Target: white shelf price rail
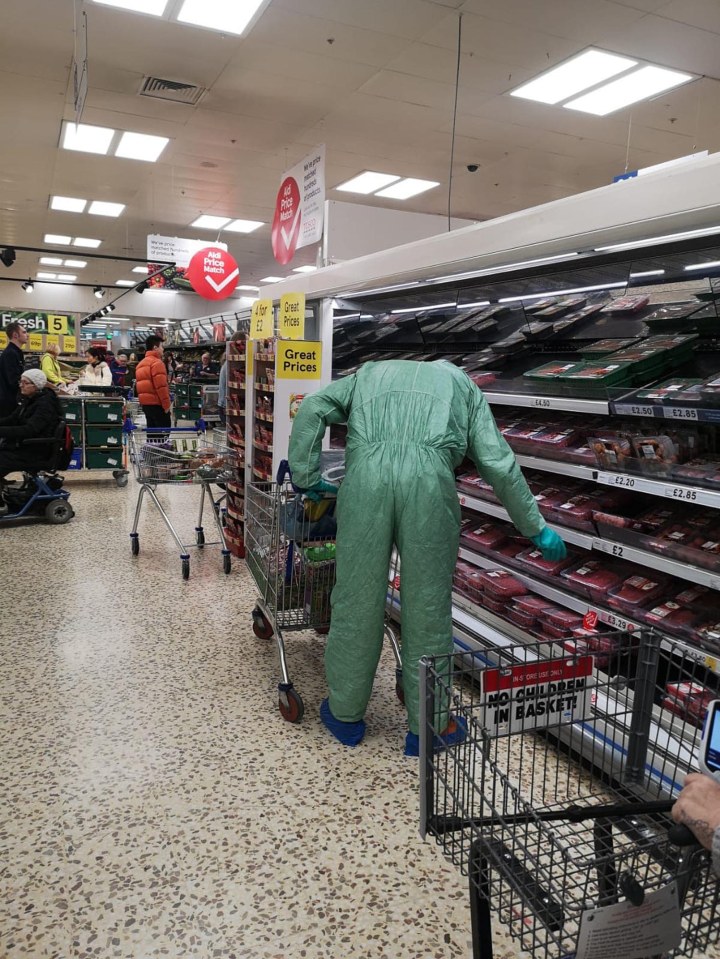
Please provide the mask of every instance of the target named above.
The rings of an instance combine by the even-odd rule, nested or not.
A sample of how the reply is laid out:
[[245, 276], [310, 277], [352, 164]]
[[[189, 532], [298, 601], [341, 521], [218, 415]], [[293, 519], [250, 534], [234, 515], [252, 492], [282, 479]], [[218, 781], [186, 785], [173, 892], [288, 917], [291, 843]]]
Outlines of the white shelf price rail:
[[582, 398], [546, 396], [483, 391], [484, 398], [492, 405], [499, 405], [512, 406], [536, 409], [553, 410], [607, 415], [609, 411], [609, 404], [607, 400], [591, 400]]
[[626, 488], [635, 491], [668, 498], [680, 502], [691, 503], [716, 509], [720, 509], [720, 492], [673, 482], [669, 479], [658, 480], [622, 473], [597, 471], [595, 480], [602, 485]]

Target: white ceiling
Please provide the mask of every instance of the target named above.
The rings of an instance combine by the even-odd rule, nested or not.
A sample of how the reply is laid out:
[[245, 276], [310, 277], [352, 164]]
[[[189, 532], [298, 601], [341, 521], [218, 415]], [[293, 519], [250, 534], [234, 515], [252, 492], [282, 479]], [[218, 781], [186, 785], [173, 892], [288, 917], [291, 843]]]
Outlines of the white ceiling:
[[[476, 220], [503, 214], [606, 184], [618, 173], [720, 145], [720, 1], [704, 0], [273, 0], [245, 40], [86, 2], [89, 30], [89, 93], [82, 122], [166, 136], [172, 140], [157, 164], [58, 150], [61, 121], [72, 117], [73, 0], [3, 0], [0, 16], [0, 243], [42, 247], [45, 232], [99, 237], [104, 242], [99, 252], [144, 258], [147, 233], [216, 238], [214, 233], [187, 228], [200, 212], [265, 221], [266, 225], [251, 236], [223, 235], [241, 265], [241, 283], [256, 283], [267, 274], [282, 275], [270, 250], [270, 225], [280, 174], [318, 143], [326, 143], [328, 198], [353, 199], [331, 188], [366, 168], [440, 181], [442, 186], [407, 202], [358, 197], [358, 202], [446, 215], [459, 11], [463, 13], [461, 71], [451, 205], [453, 216]], [[683, 88], [603, 119], [508, 97], [510, 89], [591, 44], [705, 76]], [[200, 84], [209, 91], [195, 107], [139, 97], [136, 93], [145, 75]], [[127, 203], [118, 220], [48, 210], [51, 193]], [[81, 279], [108, 284], [131, 275], [123, 265], [91, 260]], [[37, 255], [20, 254], [14, 267], [3, 274], [24, 279], [37, 270]], [[293, 265], [315, 262], [314, 248], [299, 252]]]

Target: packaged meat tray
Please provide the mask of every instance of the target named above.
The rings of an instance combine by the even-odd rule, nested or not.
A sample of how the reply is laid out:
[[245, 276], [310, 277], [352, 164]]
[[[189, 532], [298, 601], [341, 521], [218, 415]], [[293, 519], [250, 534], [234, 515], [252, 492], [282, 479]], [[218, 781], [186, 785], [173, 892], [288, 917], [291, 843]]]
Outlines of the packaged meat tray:
[[507, 601], [502, 599], [496, 599], [487, 594], [482, 597], [481, 605], [491, 611], [504, 617], [507, 610]]
[[686, 704], [692, 701], [701, 702], [707, 704], [716, 697], [709, 689], [701, 684], [688, 681], [681, 682], [671, 682], [666, 684], [665, 690], [667, 694]]
[[687, 636], [692, 634], [692, 628], [699, 618], [699, 614], [672, 601], [668, 601], [658, 606], [654, 607], [643, 614], [642, 618], [647, 624], [679, 636]]
[[695, 627], [693, 631], [694, 640], [699, 643], [705, 648], [716, 652], [720, 651], [720, 613], [714, 618], [704, 618]]
[[549, 624], [559, 629], [565, 630], [568, 636], [572, 630], [582, 627], [583, 623], [583, 617], [579, 614], [569, 610], [560, 608], [560, 609], [551, 610], [544, 614], [542, 618], [544, 624]]
[[642, 389], [635, 393], [634, 398], [640, 401], [646, 402], [661, 403], [665, 401], [676, 401], [683, 392], [702, 383], [702, 379], [684, 378], [674, 377], [650, 388]]
[[713, 485], [720, 485], [720, 461], [704, 460], [693, 460], [680, 466], [676, 466], [672, 471], [672, 476], [679, 481], [686, 483], [695, 483]]
[[579, 565], [563, 571], [561, 575], [568, 585], [573, 591], [578, 592], [596, 602], [602, 602], [609, 590], [617, 587], [623, 582], [623, 575], [600, 560], [585, 560]]
[[563, 375], [563, 379], [571, 384], [584, 385], [589, 383], [607, 387], [621, 385], [627, 385], [631, 384], [632, 364], [611, 356], [603, 360], [595, 362], [591, 361], [581, 364], [579, 368]]
[[588, 443], [594, 454], [598, 466], [605, 470], [625, 470], [632, 455], [632, 446], [628, 434], [619, 432], [604, 432], [588, 438]]
[[571, 631], [564, 628], [555, 626], [550, 623], [544, 622], [541, 627], [543, 636], [555, 640], [562, 640], [568, 638], [572, 635]]
[[646, 577], [640, 574], [634, 574], [626, 579], [619, 585], [610, 590], [607, 596], [607, 601], [613, 608], [633, 614], [638, 610], [653, 604], [667, 591], [667, 580], [663, 577]]
[[524, 309], [525, 313], [532, 314], [545, 310], [556, 304], [556, 297], [546, 297], [524, 305]]
[[636, 296], [623, 296], [612, 301], [603, 308], [602, 312], [607, 313], [634, 313], [640, 311], [649, 304], [650, 298], [646, 295], [638, 295]]
[[638, 343], [638, 338], [628, 338], [619, 340], [612, 338], [606, 338], [589, 344], [577, 350], [583, 358], [594, 360], [614, 353], [632, 346]]
[[638, 435], [630, 437], [633, 451], [639, 462], [640, 471], [648, 475], [666, 475], [679, 460], [679, 450], [668, 435], [661, 434], [654, 435]]
[[491, 385], [498, 377], [499, 373], [491, 371], [485, 371], [470, 373], [469, 377], [480, 389]]
[[540, 453], [544, 448], [558, 449], [567, 447], [579, 441], [583, 432], [575, 427], [560, 428], [560, 426], [550, 427], [535, 432], [529, 437], [530, 445], [537, 446]]
[[555, 361], [525, 372], [523, 376], [528, 379], [547, 380], [555, 380], [563, 378], [573, 371], [582, 368], [584, 364], [575, 362], [561, 361]]
[[540, 550], [534, 549], [527, 549], [516, 556], [516, 561], [520, 564], [534, 571], [550, 576], [554, 576], [559, 575], [561, 571], [571, 565], [576, 561], [576, 557], [569, 552], [567, 557], [563, 560], [550, 560], [544, 559]]
[[700, 303], [690, 303], [668, 304], [662, 306], [643, 317], [643, 321], [648, 325], [651, 331], [660, 330], [676, 331], [678, 325], [682, 325], [682, 321], [696, 313], [703, 307]]
[[528, 613], [515, 605], [512, 605], [507, 608], [507, 615], [511, 622], [512, 622], [524, 629], [529, 629], [533, 628], [536, 622], [536, 616]]
[[529, 594], [514, 599], [514, 605], [525, 613], [532, 616], [533, 618], [537, 618], [543, 614], [555, 608], [555, 604], [537, 595]]
[[465, 530], [461, 533], [461, 539], [473, 548], [479, 549], [484, 552], [495, 550], [506, 542], [507, 536], [504, 529], [493, 523], [487, 522], [473, 528]]
[[526, 586], [505, 570], [489, 570], [480, 572], [478, 578], [482, 585], [484, 592], [492, 599], [506, 602], [516, 596], [527, 594]]

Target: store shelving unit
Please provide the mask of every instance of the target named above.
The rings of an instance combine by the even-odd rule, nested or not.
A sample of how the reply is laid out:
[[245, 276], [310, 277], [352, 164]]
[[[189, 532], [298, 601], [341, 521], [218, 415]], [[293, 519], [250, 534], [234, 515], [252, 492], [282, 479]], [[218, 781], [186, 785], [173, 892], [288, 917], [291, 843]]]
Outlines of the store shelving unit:
[[247, 350], [250, 346], [244, 333], [237, 333], [227, 345], [227, 386], [226, 431], [228, 446], [238, 454], [238, 475], [235, 481], [227, 484], [226, 529], [226, 539], [233, 554], [241, 558], [245, 556], [244, 535], [245, 511], [246, 418]]

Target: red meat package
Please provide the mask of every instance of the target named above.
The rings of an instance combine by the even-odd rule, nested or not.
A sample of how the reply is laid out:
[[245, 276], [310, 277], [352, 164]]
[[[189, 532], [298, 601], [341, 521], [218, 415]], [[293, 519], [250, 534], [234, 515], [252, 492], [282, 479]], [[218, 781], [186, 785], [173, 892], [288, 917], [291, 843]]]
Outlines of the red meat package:
[[530, 629], [536, 624], [536, 616], [533, 615], [523, 610], [516, 605], [513, 605], [507, 608], [507, 615], [511, 622], [512, 622], [524, 629]]
[[647, 306], [650, 300], [649, 296], [643, 295], [637, 295], [633, 296], [623, 296], [612, 301], [602, 309], [602, 313], [632, 312], [636, 312]]
[[494, 600], [506, 601], [516, 596], [527, 594], [527, 587], [509, 573], [502, 570], [490, 570], [479, 572], [479, 579], [485, 592]]
[[524, 612], [536, 618], [542, 614], [547, 613], [556, 608], [552, 602], [536, 595], [528, 594], [528, 595], [516, 598], [514, 601], [514, 606], [520, 609]]
[[646, 577], [637, 573], [625, 579], [623, 583], [611, 590], [608, 595], [608, 602], [613, 608], [633, 611], [637, 608], [642, 608], [656, 602], [667, 590], [667, 581], [662, 577]]
[[643, 618], [645, 622], [666, 631], [683, 635], [690, 632], [692, 626], [699, 618], [697, 613], [686, 607], [682, 607], [673, 601], [668, 601], [658, 606], [654, 607], [644, 614]]
[[575, 566], [562, 572], [561, 576], [571, 587], [597, 601], [601, 600], [609, 590], [618, 586], [623, 580], [622, 574], [614, 570], [609, 566], [601, 561], [592, 559], [583, 561], [579, 566]]
[[462, 534], [463, 538], [466, 542], [474, 547], [483, 551], [493, 551], [503, 544], [507, 538], [506, 532], [500, 527], [493, 523], [487, 522], [479, 525], [474, 528], [464, 530]]
[[539, 572], [552, 576], [558, 575], [564, 569], [571, 565], [576, 561], [576, 557], [569, 554], [564, 560], [548, 560], [544, 559], [540, 550], [534, 549], [526, 549], [516, 557], [517, 562]]
[[579, 614], [566, 609], [561, 608], [548, 611], [545, 615], [544, 622], [560, 629], [563, 629], [569, 632], [583, 626], [583, 617]]

